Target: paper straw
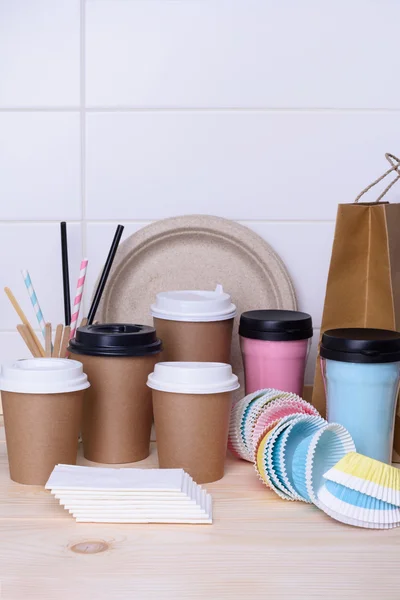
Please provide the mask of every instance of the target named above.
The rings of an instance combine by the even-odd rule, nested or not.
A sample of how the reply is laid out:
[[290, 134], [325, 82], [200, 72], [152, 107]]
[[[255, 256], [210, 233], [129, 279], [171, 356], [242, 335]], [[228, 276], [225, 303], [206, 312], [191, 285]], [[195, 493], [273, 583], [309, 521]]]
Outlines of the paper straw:
[[39, 304], [37, 296], [33, 286], [31, 278], [29, 273], [26, 269], [21, 271], [23, 277], [26, 288], [28, 292], [29, 297], [35, 313], [35, 315], [44, 338], [46, 337], [45, 322], [41, 308]]
[[116, 230], [112, 244], [98, 285], [89, 311], [88, 318], [88, 324], [91, 325], [92, 324], [106, 284], [117, 250], [119, 242], [121, 238], [124, 226], [118, 225]]
[[67, 231], [66, 222], [60, 222], [61, 242], [62, 263], [63, 285], [64, 313], [65, 325], [69, 327], [71, 320], [71, 311], [70, 296], [69, 277], [68, 256], [67, 235]]
[[81, 262], [79, 275], [74, 302], [73, 312], [71, 322], [71, 326], [70, 339], [74, 338], [77, 327], [80, 309], [83, 293], [86, 275], [86, 272], [88, 263], [88, 259], [84, 258]]

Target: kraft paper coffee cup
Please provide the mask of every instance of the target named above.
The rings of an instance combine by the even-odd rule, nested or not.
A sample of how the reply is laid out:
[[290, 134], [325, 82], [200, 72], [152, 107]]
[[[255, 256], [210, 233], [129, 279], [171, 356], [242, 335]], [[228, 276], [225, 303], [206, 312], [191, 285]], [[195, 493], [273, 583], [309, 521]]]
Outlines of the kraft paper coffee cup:
[[82, 434], [84, 457], [91, 461], [112, 464], [136, 462], [145, 458], [149, 455], [152, 420], [152, 407], [151, 392], [146, 385], [147, 377], [153, 370], [162, 349], [161, 341], [156, 337], [155, 328], [143, 325], [119, 324], [101, 324], [77, 328], [76, 336], [70, 343], [69, 350], [74, 357], [81, 362], [91, 384], [85, 396], [83, 415]]
[[223, 478], [226, 453], [231, 405], [231, 393], [239, 387], [238, 378], [232, 372], [231, 366], [223, 363], [197, 362], [167, 362], [157, 364], [148, 379], [148, 386], [152, 388], [153, 402], [158, 454], [160, 468], [183, 468], [198, 483], [206, 483]]
[[89, 387], [87, 377], [83, 372], [81, 363], [71, 360], [52, 358], [35, 358], [16, 362], [2, 367], [0, 380], [9, 466], [11, 479], [19, 483], [44, 486], [56, 464], [76, 464], [78, 444], [77, 440], [81, 425], [84, 390]]
[[232, 304], [230, 295], [224, 292], [219, 284], [214, 291], [193, 290], [164, 292], [157, 294], [156, 301], [151, 307], [151, 311], [157, 334], [163, 341], [164, 350], [163, 355], [163, 361], [206, 361], [230, 363], [233, 322], [236, 314], [236, 306]]

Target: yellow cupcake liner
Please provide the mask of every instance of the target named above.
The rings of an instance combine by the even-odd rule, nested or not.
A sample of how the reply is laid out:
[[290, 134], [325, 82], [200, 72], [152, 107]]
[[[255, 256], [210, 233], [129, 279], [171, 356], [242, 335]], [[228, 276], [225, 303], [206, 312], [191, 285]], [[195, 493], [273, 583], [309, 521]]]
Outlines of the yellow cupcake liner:
[[350, 452], [345, 456], [333, 467], [326, 472], [324, 476], [327, 480], [332, 481], [359, 492], [386, 502], [400, 507], [400, 470], [384, 463], [375, 460], [355, 452]]
[[257, 474], [259, 478], [267, 487], [271, 487], [269, 484], [266, 474], [265, 467], [265, 463], [264, 458], [265, 448], [269, 438], [273, 431], [273, 427], [272, 429], [265, 433], [265, 434], [261, 440], [259, 445], [256, 459], [254, 464]]

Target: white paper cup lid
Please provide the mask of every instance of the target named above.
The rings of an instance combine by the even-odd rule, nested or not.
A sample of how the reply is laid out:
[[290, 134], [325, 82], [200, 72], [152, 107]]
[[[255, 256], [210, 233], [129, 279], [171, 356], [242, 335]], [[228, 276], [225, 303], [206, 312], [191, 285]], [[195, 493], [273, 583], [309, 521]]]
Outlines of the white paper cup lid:
[[149, 375], [147, 385], [151, 388], [156, 390], [174, 393], [197, 394], [210, 394], [228, 392], [238, 389], [240, 387], [237, 376], [232, 373], [232, 368], [229, 364], [209, 362], [164, 362], [155, 365], [154, 372]]
[[46, 394], [71, 392], [85, 389], [90, 386], [86, 374], [83, 373], [83, 368], [81, 363], [77, 361], [68, 359], [48, 358], [34, 358], [32, 359], [19, 360], [13, 363], [3, 365], [1, 369], [0, 384], [0, 390], [19, 393]]
[[230, 295], [223, 291], [222, 285], [217, 285], [215, 291], [197, 290], [189, 290], [162, 292], [157, 294], [155, 303], [151, 305], [151, 313], [153, 317], [168, 320], [198, 322], [218, 321], [225, 320], [232, 318], [236, 315], [236, 306], [232, 303]]

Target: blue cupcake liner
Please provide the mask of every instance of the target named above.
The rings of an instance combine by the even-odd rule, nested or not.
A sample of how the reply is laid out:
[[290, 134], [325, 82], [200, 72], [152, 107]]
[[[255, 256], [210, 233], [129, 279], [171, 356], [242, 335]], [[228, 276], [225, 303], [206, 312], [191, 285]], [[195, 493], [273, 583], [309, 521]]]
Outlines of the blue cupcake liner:
[[382, 529], [391, 528], [400, 525], [400, 508], [396, 506], [378, 499], [349, 488], [335, 482], [326, 481], [324, 485], [319, 489], [318, 494], [319, 507], [327, 514], [332, 517], [347, 523], [358, 526]]
[[291, 428], [287, 430], [286, 435], [285, 453], [282, 457], [282, 476], [287, 485], [297, 497], [297, 499], [307, 502], [311, 502], [306, 483], [307, 457], [309, 447], [312, 439], [315, 433], [327, 425], [327, 422], [321, 417], [305, 415], [297, 422], [292, 424]]
[[253, 455], [252, 438], [247, 435], [248, 425], [248, 421], [252, 419], [252, 415], [273, 400], [287, 394], [284, 392], [271, 388], [254, 393], [254, 395], [241, 414], [240, 426], [239, 427], [241, 440], [242, 454], [242, 458], [251, 462], [253, 461]]
[[280, 433], [289, 425], [292, 420], [298, 416], [297, 414], [287, 416], [280, 420], [273, 430], [271, 431], [266, 444], [263, 457], [266, 480], [267, 485], [281, 498], [287, 500], [292, 500], [292, 498], [286, 494], [286, 492], [281, 489], [279, 480], [277, 478], [272, 465], [272, 452], [275, 442]]
[[326, 423], [325, 425], [301, 443], [295, 451], [293, 457], [293, 479], [295, 482], [295, 488], [302, 491], [310, 501], [318, 506], [318, 491], [323, 485], [325, 481], [323, 474], [348, 453], [354, 451], [355, 445], [348, 431], [341, 425], [334, 423]]

